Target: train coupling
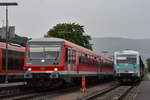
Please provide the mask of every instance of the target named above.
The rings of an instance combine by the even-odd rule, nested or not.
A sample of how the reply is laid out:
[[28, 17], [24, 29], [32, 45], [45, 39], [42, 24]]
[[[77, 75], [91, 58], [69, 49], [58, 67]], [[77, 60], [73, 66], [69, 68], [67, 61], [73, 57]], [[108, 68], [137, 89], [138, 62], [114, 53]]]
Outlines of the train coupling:
[[55, 71], [51, 73], [49, 77], [52, 78], [59, 78], [59, 72], [57, 71]]
[[32, 74], [30, 73], [24, 73], [24, 78], [32, 78]]

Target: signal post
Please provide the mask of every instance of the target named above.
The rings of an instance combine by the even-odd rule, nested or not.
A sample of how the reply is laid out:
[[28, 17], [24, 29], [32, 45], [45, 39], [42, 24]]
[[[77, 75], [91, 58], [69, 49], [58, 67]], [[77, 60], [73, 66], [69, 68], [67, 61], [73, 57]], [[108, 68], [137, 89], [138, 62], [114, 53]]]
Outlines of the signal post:
[[82, 86], [81, 91], [84, 92], [86, 91], [86, 86], [85, 75], [82, 75]]

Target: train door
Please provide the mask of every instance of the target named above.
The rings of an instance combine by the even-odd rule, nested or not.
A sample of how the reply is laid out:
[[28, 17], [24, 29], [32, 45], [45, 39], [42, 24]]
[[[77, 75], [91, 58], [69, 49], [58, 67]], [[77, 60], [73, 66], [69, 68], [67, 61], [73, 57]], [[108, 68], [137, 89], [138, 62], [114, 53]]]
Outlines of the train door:
[[100, 57], [98, 57], [98, 75], [100, 75], [100, 71], [101, 72], [100, 70], [101, 66], [100, 60], [101, 62]]
[[68, 69], [68, 73], [70, 73], [71, 69], [71, 48], [68, 47], [68, 53], [67, 51], [68, 55], [67, 53], [68, 57], [68, 61], [67, 65]]
[[6, 50], [4, 49], [2, 49], [2, 71], [5, 72], [6, 70]]
[[77, 65], [77, 73], [79, 73], [80, 67], [82, 63], [82, 56], [81, 52], [78, 52], [78, 55], [77, 60], [78, 58]]
[[100, 72], [103, 72], [103, 60], [101, 59], [100, 64], [101, 68], [100, 66]]
[[77, 57], [77, 53], [75, 49], [72, 49], [72, 56], [71, 69], [72, 71], [77, 72], [77, 59], [76, 61]]

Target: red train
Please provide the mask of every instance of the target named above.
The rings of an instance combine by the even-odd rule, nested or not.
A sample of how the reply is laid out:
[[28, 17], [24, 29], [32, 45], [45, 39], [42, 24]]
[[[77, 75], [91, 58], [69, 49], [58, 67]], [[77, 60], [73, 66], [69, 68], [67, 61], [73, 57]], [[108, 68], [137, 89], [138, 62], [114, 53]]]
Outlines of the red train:
[[[13, 46], [13, 44], [9, 45], [8, 46], [8, 81], [18, 81], [23, 80], [24, 76], [23, 78], [24, 74], [24, 51], [25, 51], [24, 47], [18, 46]], [[0, 83], [3, 83], [5, 81], [6, 73], [6, 44], [4, 43], [0, 43]]]
[[25, 53], [25, 61], [24, 66], [26, 71], [24, 77], [28, 80], [29, 84], [31, 82], [33, 85], [35, 81], [36, 85], [39, 82], [46, 83], [58, 80], [60, 83], [60, 80], [64, 80], [69, 82], [77, 79], [84, 75], [87, 77], [101, 78], [106, 77], [112, 77], [113, 75], [113, 60], [109, 58], [95, 52], [87, 49], [75, 44], [62, 39], [54, 38], [42, 38], [40, 39], [34, 39], [27, 42]]

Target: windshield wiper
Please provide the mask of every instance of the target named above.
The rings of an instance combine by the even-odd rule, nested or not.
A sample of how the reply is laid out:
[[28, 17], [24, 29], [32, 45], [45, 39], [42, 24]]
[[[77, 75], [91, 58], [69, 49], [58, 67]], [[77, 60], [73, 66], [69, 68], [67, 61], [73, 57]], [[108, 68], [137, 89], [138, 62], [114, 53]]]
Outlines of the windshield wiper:
[[28, 51], [29, 60], [33, 60], [31, 58], [30, 52], [30, 48]]
[[56, 61], [59, 55], [58, 49], [56, 52], [56, 57], [55, 59]]
[[42, 55], [44, 59], [46, 56], [45, 47], [43, 47], [43, 52]]

